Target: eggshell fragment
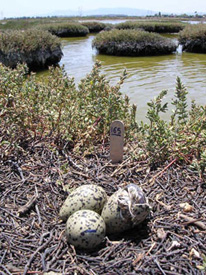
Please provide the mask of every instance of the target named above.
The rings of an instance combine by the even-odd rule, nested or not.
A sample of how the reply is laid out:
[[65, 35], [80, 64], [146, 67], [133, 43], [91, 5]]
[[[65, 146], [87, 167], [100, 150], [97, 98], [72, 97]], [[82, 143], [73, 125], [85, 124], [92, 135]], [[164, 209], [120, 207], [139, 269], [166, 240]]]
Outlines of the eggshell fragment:
[[183, 203], [179, 204], [181, 208], [182, 208], [184, 212], [192, 212], [193, 210], [193, 206], [186, 202], [187, 203]]

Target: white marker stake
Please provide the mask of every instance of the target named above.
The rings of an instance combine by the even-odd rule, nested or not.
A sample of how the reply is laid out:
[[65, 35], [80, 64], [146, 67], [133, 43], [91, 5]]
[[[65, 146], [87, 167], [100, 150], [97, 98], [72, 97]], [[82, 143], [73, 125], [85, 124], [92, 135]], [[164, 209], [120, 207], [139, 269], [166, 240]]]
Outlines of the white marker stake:
[[113, 121], [110, 127], [110, 158], [112, 161], [112, 163], [115, 163], [122, 162], [123, 158], [123, 154], [124, 138], [124, 125], [121, 121], [117, 120]]

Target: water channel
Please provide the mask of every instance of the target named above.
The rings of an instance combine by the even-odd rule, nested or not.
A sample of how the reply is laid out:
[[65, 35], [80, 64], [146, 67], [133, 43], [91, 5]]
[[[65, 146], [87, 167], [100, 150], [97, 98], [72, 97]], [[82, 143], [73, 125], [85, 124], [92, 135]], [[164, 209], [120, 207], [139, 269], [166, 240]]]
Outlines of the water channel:
[[[123, 85], [121, 90], [123, 94], [127, 94], [130, 98], [132, 103], [138, 104], [137, 105], [138, 120], [145, 120], [145, 116], [147, 107], [147, 102], [151, 100], [163, 90], [169, 90], [165, 101], [170, 102], [174, 95], [175, 85], [177, 76], [179, 76], [186, 87], [188, 91], [188, 103], [190, 104], [191, 100], [195, 99], [198, 104], [206, 105], [206, 54], [182, 53], [180, 46], [176, 53], [170, 55], [147, 57], [122, 57], [102, 55], [97, 53], [95, 49], [92, 49], [92, 41], [95, 35], [90, 35], [83, 38], [67, 38], [62, 39], [63, 51], [64, 55], [59, 65], [64, 65], [69, 76], [74, 77], [77, 84], [83, 78], [91, 71], [92, 67], [96, 60], [102, 61], [102, 74], [103, 72], [112, 85], [116, 83], [124, 69], [126, 69], [128, 76]], [[164, 117], [168, 117], [169, 113]], [[175, 36], [171, 39], [176, 39]]]

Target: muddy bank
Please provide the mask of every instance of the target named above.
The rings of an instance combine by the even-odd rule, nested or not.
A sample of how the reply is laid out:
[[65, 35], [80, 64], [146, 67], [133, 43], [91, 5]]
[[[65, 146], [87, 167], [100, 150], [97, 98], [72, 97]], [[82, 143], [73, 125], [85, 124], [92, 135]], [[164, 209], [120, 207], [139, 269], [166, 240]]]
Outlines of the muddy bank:
[[18, 63], [26, 63], [30, 70], [34, 70], [46, 68], [49, 66], [58, 64], [58, 63], [61, 59], [63, 55], [62, 51], [60, 47], [58, 47], [54, 49], [45, 49], [41, 50], [41, 49], [35, 51], [29, 52], [19, 52], [13, 51], [15, 52], [4, 53], [0, 50], [0, 60], [3, 64], [12, 68], [16, 67]]
[[132, 43], [134, 44], [126, 43], [118, 43], [113, 42], [106, 44], [104, 44], [96, 47], [99, 52], [104, 54], [120, 56], [149, 56], [158, 55], [169, 54], [175, 51], [176, 50], [176, 46], [172, 44], [168, 43], [169, 44], [161, 44], [157, 45], [150, 43], [144, 44], [146, 43]]
[[205, 41], [201, 40], [203, 39], [198, 39], [196, 40], [190, 40], [182, 42], [182, 50], [187, 52], [200, 53], [206, 53], [206, 46]]

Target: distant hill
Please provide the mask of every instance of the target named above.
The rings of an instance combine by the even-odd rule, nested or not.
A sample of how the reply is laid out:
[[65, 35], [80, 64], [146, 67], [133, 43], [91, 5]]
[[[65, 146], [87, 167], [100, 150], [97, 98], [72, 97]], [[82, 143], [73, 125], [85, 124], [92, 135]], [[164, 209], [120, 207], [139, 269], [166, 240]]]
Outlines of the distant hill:
[[149, 10], [136, 9], [130, 8], [101, 8], [93, 10], [82, 10], [80, 7], [80, 9], [76, 11], [68, 10], [63, 10], [55, 11], [51, 14], [54, 16], [94, 16], [115, 15], [134, 16], [142, 16], [153, 15], [157, 13], [157, 12]]

